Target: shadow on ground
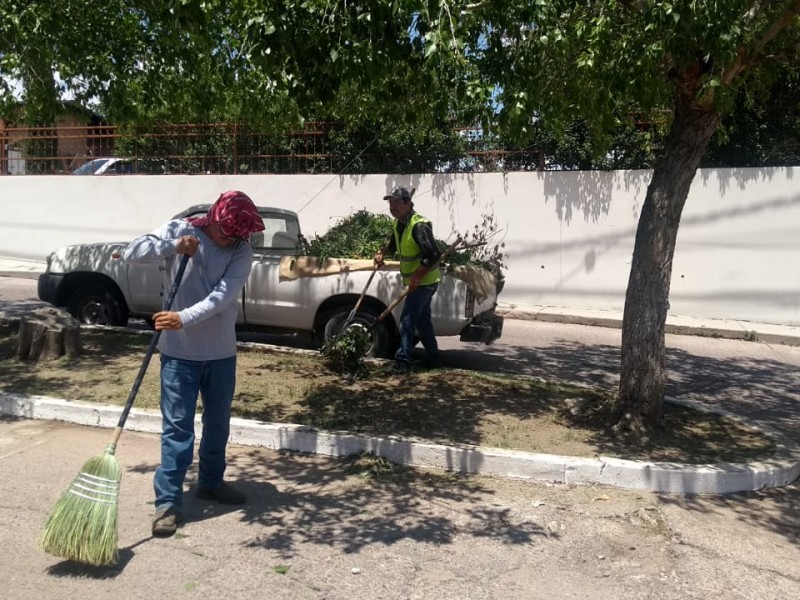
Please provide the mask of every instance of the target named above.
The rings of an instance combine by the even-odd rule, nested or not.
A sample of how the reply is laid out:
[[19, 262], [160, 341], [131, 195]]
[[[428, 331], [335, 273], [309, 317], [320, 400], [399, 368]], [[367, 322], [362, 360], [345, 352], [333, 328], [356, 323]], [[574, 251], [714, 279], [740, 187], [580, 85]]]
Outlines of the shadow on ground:
[[[745, 357], [724, 360], [691, 354], [682, 350], [672, 348], [667, 350], [668, 383], [666, 389], [666, 396], [693, 400], [723, 409], [776, 429], [800, 443], [800, 421], [796, 417], [800, 399], [800, 370], [794, 365], [774, 360], [762, 360]], [[563, 341], [556, 345], [534, 349], [516, 346], [504, 346], [502, 355], [471, 350], [448, 350], [445, 354], [446, 365], [480, 371], [492, 371], [568, 381], [615, 391], [619, 381], [620, 351], [618, 347], [607, 345], [585, 345], [569, 341]]]

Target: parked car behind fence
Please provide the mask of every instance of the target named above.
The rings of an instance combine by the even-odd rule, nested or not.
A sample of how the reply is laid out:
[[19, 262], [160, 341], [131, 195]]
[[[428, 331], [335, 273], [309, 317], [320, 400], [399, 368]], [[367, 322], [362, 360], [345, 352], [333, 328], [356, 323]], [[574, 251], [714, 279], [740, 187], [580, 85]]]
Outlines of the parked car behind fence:
[[72, 174], [77, 175], [111, 175], [134, 174], [167, 174], [168, 172], [165, 161], [158, 159], [132, 158], [115, 157], [105, 157], [93, 159], [73, 171]]

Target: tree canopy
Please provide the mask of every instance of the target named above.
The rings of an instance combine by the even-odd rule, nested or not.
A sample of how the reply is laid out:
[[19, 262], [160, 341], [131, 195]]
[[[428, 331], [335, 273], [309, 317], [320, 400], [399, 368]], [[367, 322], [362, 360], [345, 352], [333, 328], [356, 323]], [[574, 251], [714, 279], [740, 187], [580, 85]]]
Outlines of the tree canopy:
[[[732, 1], [724, 3], [615, 1], [422, 2], [415, 0], [333, 4], [321, 1], [203, 0], [113, 0], [92, 6], [76, 1], [9, 0], [0, 5], [0, 116], [11, 116], [12, 80], [23, 92], [25, 124], [51, 124], [59, 98], [73, 98], [84, 106], [96, 101], [109, 123], [240, 121], [266, 123], [278, 131], [310, 119], [334, 119], [359, 130], [411, 127], [443, 130], [452, 125], [479, 124], [489, 138], [544, 150], [550, 163], [566, 168], [650, 168], [669, 121], [676, 75], [691, 63], [702, 79], [703, 93], [738, 116], [725, 121], [705, 165], [784, 164], [799, 154], [791, 143], [798, 128], [797, 69], [791, 62], [797, 51], [797, 26], [785, 27], [779, 40], [770, 40], [769, 53], [759, 53], [757, 35], [769, 35], [760, 25], [775, 20], [791, 2]], [[755, 131], [758, 136], [758, 158], [747, 160], [743, 153]], [[757, 68], [746, 66], [748, 52], [758, 54]]]

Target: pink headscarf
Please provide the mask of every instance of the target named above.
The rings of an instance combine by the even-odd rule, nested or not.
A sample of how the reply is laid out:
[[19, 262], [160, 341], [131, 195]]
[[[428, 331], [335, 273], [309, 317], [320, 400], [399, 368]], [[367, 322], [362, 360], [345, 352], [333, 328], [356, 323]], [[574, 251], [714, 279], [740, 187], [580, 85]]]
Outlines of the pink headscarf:
[[264, 230], [263, 221], [253, 201], [244, 193], [240, 191], [233, 190], [221, 194], [205, 216], [188, 218], [187, 221], [198, 227], [206, 227], [213, 223], [217, 224], [222, 234], [228, 237], [236, 237], [248, 240], [252, 233]]

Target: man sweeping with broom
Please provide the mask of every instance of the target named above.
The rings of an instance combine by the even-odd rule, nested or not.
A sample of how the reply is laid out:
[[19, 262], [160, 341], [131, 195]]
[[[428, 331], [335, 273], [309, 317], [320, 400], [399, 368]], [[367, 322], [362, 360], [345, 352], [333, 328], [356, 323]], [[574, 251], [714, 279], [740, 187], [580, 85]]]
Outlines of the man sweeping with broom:
[[45, 527], [41, 546], [52, 554], [91, 565], [111, 565], [117, 557], [117, 496], [121, 471], [113, 453], [156, 343], [161, 353], [161, 407], [162, 415], [161, 462], [154, 479], [156, 513], [152, 525], [153, 535], [173, 535], [182, 520], [183, 483], [193, 459], [194, 420], [198, 395], [203, 396], [203, 430], [199, 453], [198, 498], [226, 504], [244, 504], [246, 497], [223, 480], [232, 400], [235, 386], [237, 300], [252, 268], [252, 250], [248, 242], [250, 235], [265, 228], [253, 201], [241, 191], [224, 192], [203, 217], [171, 221], [154, 232], [134, 240], [126, 250], [124, 259], [133, 262], [164, 262], [171, 287], [164, 310], [153, 315], [156, 331], [110, 444], [103, 455], [90, 459], [54, 508]]
[[171, 221], [157, 231], [134, 240], [126, 249], [125, 260], [136, 262], [166, 261], [168, 273], [174, 273], [176, 253], [193, 257], [176, 297], [175, 310], [156, 313], [154, 319], [155, 328], [164, 332], [159, 343], [161, 355], [161, 408], [162, 412], [161, 463], [155, 474], [155, 515], [152, 526], [153, 535], [172, 535], [182, 520], [182, 498], [184, 479], [193, 457], [195, 411], [198, 395], [203, 395], [203, 429], [199, 452], [198, 498], [226, 504], [243, 504], [247, 497], [222, 480], [226, 466], [225, 457], [236, 371], [236, 333], [237, 302], [252, 266], [252, 250], [249, 244], [250, 235], [264, 229], [263, 221], [251, 199], [242, 192], [232, 191], [221, 195], [205, 216], [187, 220]]

